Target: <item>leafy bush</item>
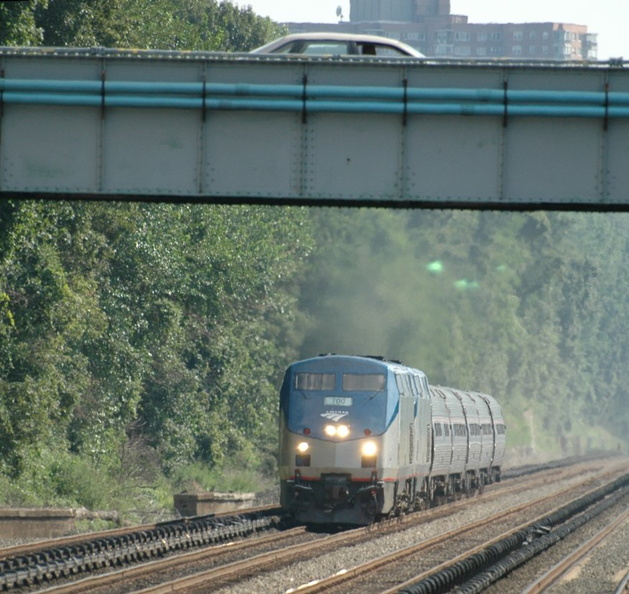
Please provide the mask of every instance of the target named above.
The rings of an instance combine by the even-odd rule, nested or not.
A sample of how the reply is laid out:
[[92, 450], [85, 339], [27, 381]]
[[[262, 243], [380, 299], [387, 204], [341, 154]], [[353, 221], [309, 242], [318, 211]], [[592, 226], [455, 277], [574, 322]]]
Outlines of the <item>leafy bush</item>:
[[200, 463], [196, 463], [177, 468], [172, 478], [172, 486], [176, 492], [197, 492], [206, 491], [229, 492], [252, 492], [256, 493], [273, 488], [275, 481], [274, 477], [264, 476], [258, 472], [233, 465], [223, 469], [212, 469]]

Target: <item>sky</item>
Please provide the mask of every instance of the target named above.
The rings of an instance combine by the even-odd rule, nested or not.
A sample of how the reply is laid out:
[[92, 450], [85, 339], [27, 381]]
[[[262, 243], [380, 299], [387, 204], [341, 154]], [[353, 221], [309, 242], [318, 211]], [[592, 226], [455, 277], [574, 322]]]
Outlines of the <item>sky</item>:
[[[563, 22], [588, 26], [588, 32], [598, 34], [598, 60], [623, 57], [629, 61], [629, 0], [501, 0], [451, 0], [451, 13], [456, 14], [467, 15], [471, 23], [500, 22]], [[271, 17], [275, 22], [338, 22], [337, 7], [341, 6], [343, 18], [349, 20], [349, 0], [232, 0], [241, 7], [249, 5], [258, 15]]]

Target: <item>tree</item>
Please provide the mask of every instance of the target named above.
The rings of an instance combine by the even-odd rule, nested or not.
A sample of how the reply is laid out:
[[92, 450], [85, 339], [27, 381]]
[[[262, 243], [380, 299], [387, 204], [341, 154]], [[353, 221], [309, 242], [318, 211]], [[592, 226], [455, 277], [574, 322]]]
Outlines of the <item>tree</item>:
[[42, 42], [43, 33], [41, 29], [37, 27], [35, 17], [35, 12], [38, 8], [46, 6], [48, 0], [33, 0], [29, 2], [4, 2], [0, 3], [0, 45], [5, 46], [25, 46], [38, 45]]
[[49, 46], [67, 46], [90, 47], [98, 46], [149, 49], [227, 51], [247, 51], [279, 35], [284, 30], [268, 18], [255, 15], [250, 7], [240, 8], [228, 1], [206, 0], [48, 0], [48, 4], [40, 6], [36, 12], [36, 22], [43, 32], [43, 44]]

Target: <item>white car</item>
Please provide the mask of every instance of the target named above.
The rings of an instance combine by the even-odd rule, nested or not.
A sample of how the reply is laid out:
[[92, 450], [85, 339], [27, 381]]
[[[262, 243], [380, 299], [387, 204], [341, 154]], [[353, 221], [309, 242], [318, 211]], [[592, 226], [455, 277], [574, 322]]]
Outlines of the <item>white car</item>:
[[426, 57], [413, 47], [398, 41], [384, 37], [369, 35], [325, 32], [293, 34], [280, 38], [255, 49], [250, 53], [261, 54], [274, 54], [328, 56], [335, 56], [358, 55], [383, 57], [420, 58]]

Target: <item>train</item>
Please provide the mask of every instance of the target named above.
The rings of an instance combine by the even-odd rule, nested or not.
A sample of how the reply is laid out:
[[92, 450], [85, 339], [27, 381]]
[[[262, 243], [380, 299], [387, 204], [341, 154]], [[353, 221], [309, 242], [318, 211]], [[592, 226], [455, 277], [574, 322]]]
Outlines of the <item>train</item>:
[[426, 508], [480, 492], [488, 484], [499, 481], [505, 452], [506, 427], [500, 404], [488, 394], [430, 385], [422, 371], [382, 357], [326, 354], [292, 363], [286, 370], [280, 392], [279, 454], [280, 505], [290, 518], [304, 524], [368, 525], [379, 520]]

